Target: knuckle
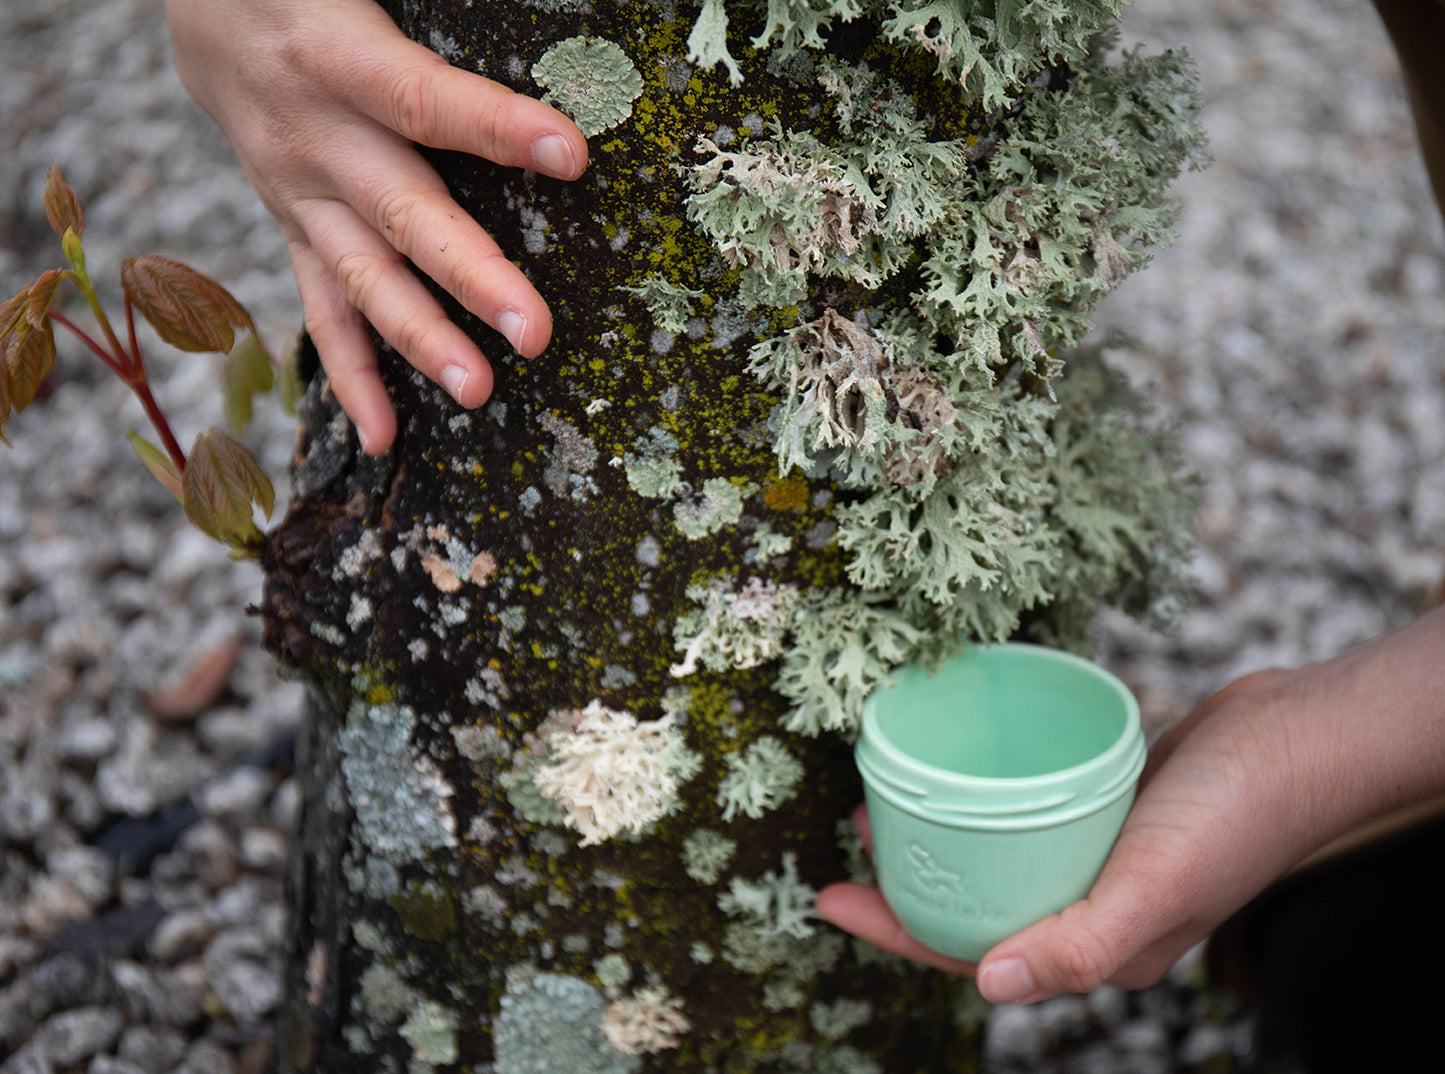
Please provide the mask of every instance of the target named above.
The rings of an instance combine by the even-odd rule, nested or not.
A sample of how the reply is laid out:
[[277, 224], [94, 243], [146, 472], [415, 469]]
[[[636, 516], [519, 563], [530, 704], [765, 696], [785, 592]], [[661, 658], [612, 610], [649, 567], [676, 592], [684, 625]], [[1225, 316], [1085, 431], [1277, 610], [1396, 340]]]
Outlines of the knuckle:
[[389, 262], [362, 251], [350, 251], [340, 255], [335, 266], [335, 275], [348, 302], [356, 309], [364, 311], [371, 305], [372, 298], [389, 267]]
[[408, 316], [399, 322], [392, 332], [390, 342], [411, 364], [429, 376], [433, 376], [426, 358], [431, 331], [428, 324], [423, 320], [414, 316]]
[[1076, 922], [1061, 938], [1057, 951], [1056, 964], [1059, 975], [1058, 984], [1068, 992], [1087, 992], [1102, 985], [1112, 973], [1113, 963], [1108, 946], [1094, 930]]
[[420, 225], [423, 197], [415, 191], [400, 187], [394, 187], [378, 194], [376, 198], [376, 225], [389, 244], [396, 249], [405, 251], [413, 249], [413, 239]]
[[395, 75], [388, 90], [388, 104], [390, 119], [394, 129], [415, 140], [426, 141], [426, 133], [432, 131], [441, 113], [437, 85], [431, 71], [411, 66]]

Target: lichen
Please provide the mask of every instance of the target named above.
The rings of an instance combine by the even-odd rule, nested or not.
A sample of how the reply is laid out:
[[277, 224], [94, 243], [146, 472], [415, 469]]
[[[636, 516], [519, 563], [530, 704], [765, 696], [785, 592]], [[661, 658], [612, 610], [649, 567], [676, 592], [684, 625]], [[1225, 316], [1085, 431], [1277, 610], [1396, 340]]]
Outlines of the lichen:
[[622, 290], [638, 295], [647, 305], [658, 327], [668, 333], [679, 333], [683, 331], [689, 318], [693, 316], [694, 305], [697, 300], [706, 297], [706, 292], [673, 284], [660, 274], [648, 274], [637, 286], [625, 286]]
[[633, 102], [643, 93], [642, 75], [621, 47], [608, 40], [577, 35], [559, 42], [548, 49], [532, 68], [532, 76], [547, 92], [542, 99], [568, 114], [587, 138], [624, 122], [632, 114]]
[[542, 795], [560, 806], [566, 823], [582, 834], [581, 846], [597, 845], [625, 830], [638, 834], [673, 808], [680, 785], [696, 773], [701, 759], [687, 748], [671, 714], [656, 720], [639, 721], [633, 714], [608, 709], [596, 701], [570, 715], [546, 737], [546, 759], [531, 770], [531, 778]]
[[409, 1068], [410, 1074], [422, 1074], [436, 1067], [453, 1063], [459, 1058], [457, 1036], [459, 1020], [455, 1011], [427, 998], [418, 1003], [398, 1032], [414, 1050]]
[[728, 769], [718, 788], [717, 799], [724, 821], [730, 821], [739, 813], [752, 819], [760, 819], [767, 811], [778, 808], [796, 794], [804, 773], [802, 765], [776, 737], [763, 735], [742, 752], [728, 755]]
[[720, 582], [690, 586], [685, 596], [696, 606], [680, 616], [674, 626], [676, 648], [684, 653], [684, 659], [670, 669], [673, 676], [682, 677], [693, 674], [700, 666], [716, 671], [754, 667], [784, 654], [784, 638], [790, 629], [800, 596], [797, 586], [764, 581], [754, 576], [737, 590], [727, 588]]
[[683, 1012], [681, 1001], [661, 986], [649, 986], [611, 1003], [603, 1015], [601, 1026], [603, 1033], [616, 1049], [624, 1055], [651, 1054], [678, 1047], [680, 1036], [691, 1028], [691, 1023]]
[[608, 1003], [600, 989], [577, 977], [539, 972], [526, 965], [507, 970], [506, 987], [494, 1025], [495, 1067], [497, 1074], [618, 1074], [633, 1074], [640, 1066], [639, 1058], [621, 1054], [605, 1036], [600, 1025]]
[[369, 705], [359, 700], [353, 703], [340, 734], [341, 764], [352, 809], [355, 813], [357, 838], [365, 853], [396, 864], [413, 861], [428, 851], [457, 846], [456, 824], [449, 801], [454, 791], [434, 762], [414, 748], [411, 738], [418, 717], [410, 706], [391, 704]]
[[710, 478], [705, 481], [698, 497], [675, 504], [673, 513], [676, 527], [688, 540], [699, 540], [739, 521], [742, 515], [744, 497], [749, 491], [748, 486], [741, 486], [725, 478]]
[[737, 848], [737, 842], [710, 829], [698, 829], [684, 841], [682, 848], [685, 871], [689, 877], [704, 885], [710, 886], [716, 883], [732, 860]]

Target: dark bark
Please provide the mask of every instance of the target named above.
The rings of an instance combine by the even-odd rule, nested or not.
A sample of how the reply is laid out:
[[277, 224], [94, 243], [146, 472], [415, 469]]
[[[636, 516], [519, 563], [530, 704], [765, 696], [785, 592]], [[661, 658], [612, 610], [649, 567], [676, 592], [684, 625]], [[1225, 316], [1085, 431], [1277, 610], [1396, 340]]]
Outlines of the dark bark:
[[[871, 953], [818, 925], [812, 938], [781, 939], [783, 964], [747, 973], [723, 956], [731, 919], [717, 904], [730, 879], [780, 875], [790, 854], [802, 882], [815, 888], [848, 873], [837, 829], [860, 796], [848, 745], [836, 737], [804, 738], [777, 729], [787, 705], [772, 689], [770, 668], [675, 678], [672, 627], [698, 577], [741, 571], [750, 531], [763, 522], [795, 541], [786, 579], [812, 587], [841, 581], [840, 553], [822, 545], [837, 498], [822, 481], [779, 480], [766, 425], [773, 402], [744, 371], [754, 329], [747, 312], [704, 298], [690, 332], [658, 335], [646, 303], [619, 288], [654, 272], [719, 297], [720, 262], [682, 216], [683, 181], [673, 167], [699, 137], [772, 119], [805, 126], [820, 96], [754, 62], [742, 90], [681, 62], [695, 11], [652, 5], [396, 3], [389, 6], [405, 31], [461, 64], [535, 94], [528, 70], [551, 44], [578, 33], [623, 43], [648, 82], [631, 120], [593, 139], [593, 165], [571, 185], [447, 154], [434, 159], [456, 196], [521, 263], [555, 310], [556, 337], [543, 357], [525, 361], [460, 308], [447, 308], [481, 343], [497, 370], [495, 401], [469, 416], [386, 352], [382, 362], [401, 421], [397, 446], [381, 460], [362, 456], [324, 386], [314, 387], [304, 417], [296, 502], [269, 550], [266, 614], [270, 648], [318, 686], [318, 710], [301, 748], [307, 802], [293, 877], [291, 980], [279, 1063], [284, 1071], [561, 1070], [574, 1045], [600, 1070], [952, 1071], [976, 1067], [977, 1039], [957, 1016], [960, 982]], [[645, 833], [579, 848], [577, 832], [520, 816], [501, 782], [526, 740], [551, 714], [601, 704], [654, 720], [679, 684], [687, 690], [685, 736], [703, 767], [682, 789], [681, 807]], [[670, 505], [636, 495], [612, 459], [636, 450], [655, 426], [670, 430], [685, 479], [729, 478], [756, 488], [741, 524], [689, 541], [673, 525]], [[633, 1059], [585, 1050], [597, 1026], [578, 1022], [573, 1046], [549, 1038], [557, 1024], [657, 982], [678, 999], [690, 1026], [675, 1046]], [[727, 753], [766, 734], [782, 740], [807, 773], [800, 794], [761, 819], [722, 820], [715, 796]], [[739, 849], [717, 884], [700, 883], [683, 870], [682, 842], [701, 827], [735, 839]], [[870, 1016], [840, 1035], [817, 1016], [845, 997], [867, 1002]], [[874, 48], [868, 33], [833, 34], [835, 54]], [[451, 831], [413, 814], [429, 804], [450, 811]], [[598, 962], [620, 953], [624, 979], [599, 976]], [[498, 1040], [499, 1013], [509, 993], [513, 1019]], [[567, 978], [562, 999], [545, 990]]]

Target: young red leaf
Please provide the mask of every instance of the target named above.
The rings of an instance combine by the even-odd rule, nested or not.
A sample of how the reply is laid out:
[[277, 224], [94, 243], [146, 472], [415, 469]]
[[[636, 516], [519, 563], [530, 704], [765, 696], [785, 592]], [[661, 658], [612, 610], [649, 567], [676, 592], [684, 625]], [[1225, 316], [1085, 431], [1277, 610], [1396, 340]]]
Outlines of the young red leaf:
[[253, 508], [259, 506], [268, 520], [274, 508], [274, 487], [248, 449], [223, 429], [213, 427], [197, 437], [182, 478], [183, 500], [187, 516], [202, 532], [234, 548], [256, 547], [264, 536], [253, 521]]
[[247, 332], [226, 358], [222, 367], [222, 382], [225, 411], [228, 425], [239, 433], [251, 422], [253, 412], [252, 399], [254, 395], [270, 391], [274, 381], [274, 371], [268, 354], [255, 332]]
[[199, 272], [173, 259], [153, 255], [123, 260], [121, 275], [124, 290], [136, 307], [166, 342], [184, 351], [229, 353], [235, 342], [235, 328], [255, 330], [250, 316], [235, 298], [218, 283]]
[[179, 500], [184, 502], [181, 475], [167, 453], [133, 430], [125, 435], [141, 461], [157, 480]]
[[33, 401], [40, 385], [55, 363], [55, 348], [52, 324], [46, 315], [62, 276], [55, 271], [46, 273], [19, 291], [14, 297], [0, 306], [0, 387], [0, 422], [7, 418], [12, 408], [17, 414]]
[[64, 237], [67, 230], [72, 231], [78, 238], [84, 230], [82, 205], [76, 191], [65, 181], [58, 163], [54, 163], [47, 173], [44, 197], [44, 208], [48, 220], [57, 235]]

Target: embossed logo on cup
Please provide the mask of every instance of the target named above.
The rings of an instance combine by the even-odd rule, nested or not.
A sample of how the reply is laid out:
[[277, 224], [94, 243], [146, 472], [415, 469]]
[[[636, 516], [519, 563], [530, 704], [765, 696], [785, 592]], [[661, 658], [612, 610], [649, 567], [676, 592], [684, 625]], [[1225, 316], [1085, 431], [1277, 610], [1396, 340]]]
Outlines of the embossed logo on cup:
[[1000, 912], [995, 908], [985, 905], [971, 888], [966, 878], [962, 873], [944, 868], [933, 854], [915, 840], [907, 846], [908, 865], [906, 887], [909, 893], [923, 905], [932, 909], [963, 917], [990, 919], [1000, 917]]

